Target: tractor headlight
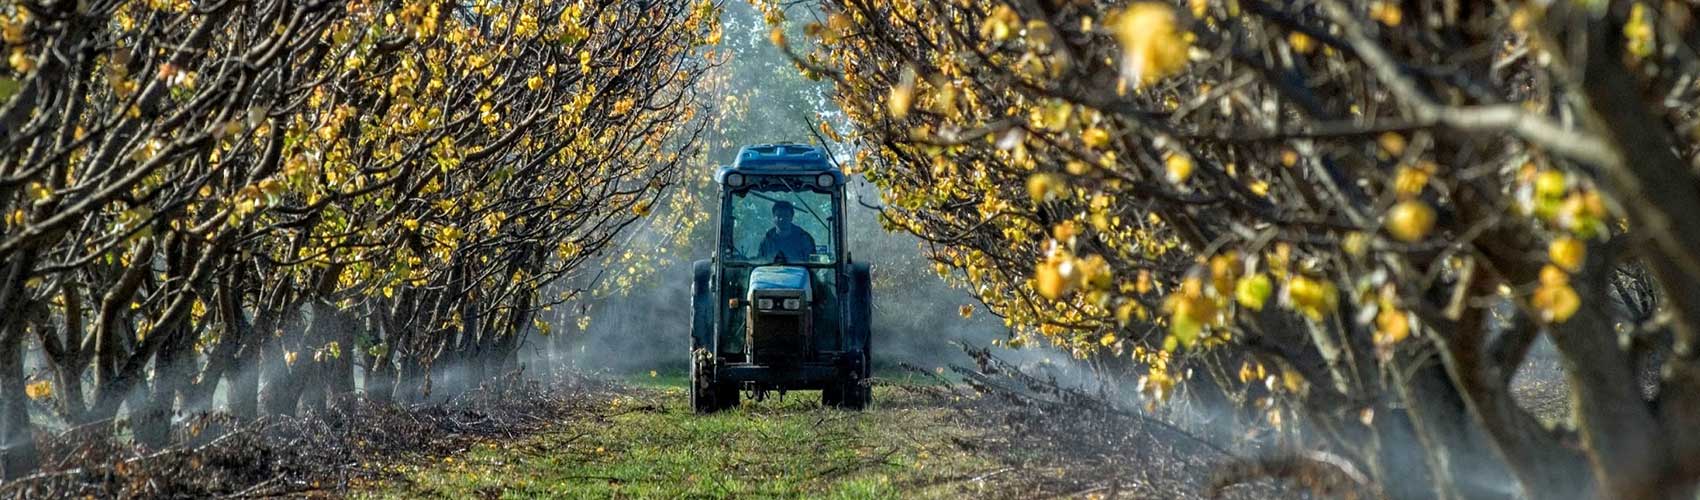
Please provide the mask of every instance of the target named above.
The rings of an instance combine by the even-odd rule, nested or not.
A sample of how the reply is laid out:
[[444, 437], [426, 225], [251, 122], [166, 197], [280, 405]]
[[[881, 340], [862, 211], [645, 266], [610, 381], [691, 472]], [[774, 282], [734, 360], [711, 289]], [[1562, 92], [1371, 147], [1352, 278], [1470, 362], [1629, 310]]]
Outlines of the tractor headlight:
[[744, 175], [737, 173], [728, 173], [724, 179], [725, 183], [728, 187], [739, 187], [744, 185], [745, 181]]
[[834, 175], [830, 173], [820, 173], [816, 179], [816, 185], [820, 187], [832, 187], [835, 183], [836, 180]]
[[783, 300], [783, 304], [784, 308], [790, 310], [795, 310], [800, 308], [800, 300], [796, 298], [788, 298]]
[[772, 309], [773, 305], [773, 300], [766, 298], [762, 298], [757, 300], [758, 308], [765, 310], [768, 309]]

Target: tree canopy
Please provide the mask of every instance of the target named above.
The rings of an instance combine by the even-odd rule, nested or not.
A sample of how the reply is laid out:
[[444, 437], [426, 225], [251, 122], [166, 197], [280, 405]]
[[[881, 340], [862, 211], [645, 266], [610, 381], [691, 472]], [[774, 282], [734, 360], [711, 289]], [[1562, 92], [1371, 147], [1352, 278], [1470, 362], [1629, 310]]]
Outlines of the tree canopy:
[[[509, 362], [540, 310], [562, 299], [539, 291], [579, 270], [625, 228], [644, 217], [693, 156], [703, 124], [696, 83], [708, 68], [700, 52], [717, 36], [719, 7], [714, 2], [216, 2], [148, 1], [44, 2], [21, 0], [0, 4], [7, 67], [0, 71], [0, 246], [0, 314], [8, 318], [0, 332], [0, 442], [6, 478], [33, 468], [31, 398], [49, 404], [59, 422], [96, 423], [126, 409], [140, 442], [163, 443], [173, 414], [204, 408], [222, 380], [236, 414], [290, 413], [354, 390], [352, 369], [361, 367], [368, 396], [413, 398], [476, 380]], [[27, 345], [37, 346], [54, 376], [25, 379]]]
[[[1153, 404], [1175, 395], [1236, 408], [1243, 419], [1284, 428], [1300, 443], [1338, 452], [1382, 480], [1395, 498], [1502, 495], [1486, 487], [1514, 477], [1529, 497], [1645, 498], [1691, 489], [1699, 475], [1691, 429], [1700, 417], [1692, 382], [1700, 371], [1692, 347], [1700, 330], [1700, 220], [1700, 183], [1696, 176], [1694, 12], [1676, 2], [1217, 1], [1155, 2], [944, 0], [826, 0], [826, 14], [801, 42], [775, 34], [804, 72], [834, 81], [839, 105], [852, 119], [861, 168], [886, 192], [885, 220], [941, 246], [935, 260], [1014, 328], [1008, 344], [1050, 343], [1083, 358], [1116, 360]], [[1541, 337], [1552, 339], [1564, 361], [1575, 403], [1572, 421], [1549, 429], [1513, 401], [1508, 385], [1531, 347]]]

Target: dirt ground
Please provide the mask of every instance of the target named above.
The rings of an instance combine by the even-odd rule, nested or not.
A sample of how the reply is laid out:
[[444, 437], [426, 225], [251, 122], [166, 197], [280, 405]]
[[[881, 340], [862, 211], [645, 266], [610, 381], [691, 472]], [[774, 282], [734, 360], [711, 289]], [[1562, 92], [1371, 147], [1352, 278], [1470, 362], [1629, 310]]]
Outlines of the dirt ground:
[[[149, 451], [119, 444], [121, 439], [74, 430], [48, 439], [42, 473], [0, 485], [2, 498], [231, 498], [280, 496], [390, 498], [824, 497], [841, 498], [1206, 498], [1210, 484], [1236, 459], [1216, 445], [1147, 417], [1095, 407], [1060, 393], [1047, 398], [1021, 398], [931, 376], [895, 375], [878, 379], [874, 408], [861, 413], [822, 408], [815, 392], [795, 393], [704, 417], [690, 412], [682, 378], [652, 377], [619, 380], [602, 377], [566, 376], [543, 381], [507, 380], [443, 402], [403, 405], [351, 400], [302, 417], [270, 418], [241, 425], [221, 415], [200, 416], [181, 447]], [[1536, 357], [1515, 379], [1518, 401], [1551, 423], [1567, 418], [1568, 398], [1556, 360]], [[1298, 486], [1263, 480], [1221, 489], [1222, 498], [1299, 498], [1311, 495]]]
[[[1172, 442], [1175, 438], [1134, 419], [1099, 419], [1091, 426], [1060, 427], [1047, 423], [1040, 407], [1016, 407], [978, 397], [963, 388], [908, 380], [888, 380], [876, 388], [876, 407], [863, 413], [821, 408], [815, 392], [791, 393], [783, 401], [748, 402], [734, 410], [706, 416], [691, 413], [682, 383], [667, 381], [630, 387], [597, 409], [523, 439], [484, 441], [463, 453], [396, 465], [396, 475], [358, 487], [353, 496], [377, 498], [610, 498], [786, 497], [833, 498], [1197, 498], [1224, 457], [1196, 443]], [[1266, 498], [1285, 495], [1265, 484], [1227, 490], [1225, 498]]]
[[[41, 473], [0, 485], [0, 498], [237, 498], [260, 497], [481, 498], [733, 497], [920, 498], [1198, 498], [1223, 455], [1181, 442], [1140, 420], [1119, 418], [1047, 418], [1044, 407], [981, 396], [957, 383], [887, 378], [878, 382], [874, 408], [861, 413], [822, 408], [815, 392], [794, 393], [706, 417], [690, 412], [682, 380], [661, 378], [620, 381], [576, 376], [543, 382], [512, 380], [441, 402], [407, 405], [350, 400], [300, 417], [274, 417], [243, 424], [221, 415], [200, 416], [180, 446], [157, 450], [136, 448], [115, 435], [75, 430], [47, 438]], [[1228, 498], [1270, 498], [1278, 490], [1258, 485], [1228, 490]]]

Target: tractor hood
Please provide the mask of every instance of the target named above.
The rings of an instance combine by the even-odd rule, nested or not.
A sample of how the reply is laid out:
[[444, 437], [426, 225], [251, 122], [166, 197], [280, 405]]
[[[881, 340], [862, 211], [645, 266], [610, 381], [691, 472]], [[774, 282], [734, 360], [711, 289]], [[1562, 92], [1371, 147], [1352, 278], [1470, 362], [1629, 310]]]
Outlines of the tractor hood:
[[810, 273], [804, 268], [787, 266], [762, 266], [754, 269], [750, 273], [747, 299], [753, 301], [759, 296], [777, 296], [800, 297], [805, 304], [812, 302], [812, 290]]

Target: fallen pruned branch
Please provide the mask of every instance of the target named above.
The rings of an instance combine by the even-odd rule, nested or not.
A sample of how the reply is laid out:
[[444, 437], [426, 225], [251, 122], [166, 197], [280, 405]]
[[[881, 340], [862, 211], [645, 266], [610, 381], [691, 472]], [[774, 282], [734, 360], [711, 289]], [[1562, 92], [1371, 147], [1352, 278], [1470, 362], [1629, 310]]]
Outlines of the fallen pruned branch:
[[578, 413], [600, 411], [617, 388], [602, 382], [573, 377], [542, 383], [511, 376], [439, 403], [402, 405], [349, 397], [300, 417], [277, 416], [242, 422], [223, 414], [200, 415], [190, 427], [204, 430], [198, 435], [186, 436], [177, 445], [151, 451], [121, 444], [110, 427], [80, 429], [48, 438], [44, 446], [51, 469], [0, 485], [0, 498], [213, 498], [240, 498], [344, 490], [357, 481], [391, 479], [381, 463], [455, 453], [478, 439], [506, 439], [547, 430], [551, 424]]
[[1278, 479], [1300, 484], [1319, 497], [1353, 499], [1376, 496], [1368, 493], [1374, 491], [1369, 478], [1348, 460], [1335, 454], [1313, 450], [1278, 453], [1236, 460], [1218, 468], [1205, 492], [1209, 498], [1220, 498], [1227, 488], [1263, 479]]

